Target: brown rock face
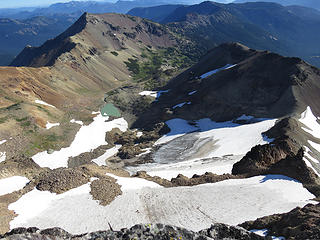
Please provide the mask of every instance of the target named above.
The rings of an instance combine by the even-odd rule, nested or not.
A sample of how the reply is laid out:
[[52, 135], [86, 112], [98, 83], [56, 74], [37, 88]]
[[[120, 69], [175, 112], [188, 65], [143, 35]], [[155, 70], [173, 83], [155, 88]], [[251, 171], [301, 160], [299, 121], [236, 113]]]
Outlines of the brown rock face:
[[288, 213], [282, 214], [278, 214], [260, 218], [254, 221], [246, 222], [240, 225], [241, 226], [249, 230], [254, 229], [269, 229], [269, 236], [282, 236], [289, 240], [316, 239], [320, 239], [320, 204], [316, 205], [309, 204], [303, 208], [296, 208]]
[[104, 206], [108, 205], [109, 204], [118, 196], [122, 194], [121, 188], [119, 184], [117, 184], [115, 180], [109, 177], [105, 177], [94, 181], [91, 184], [91, 194], [95, 200], [99, 200], [100, 204]]
[[78, 170], [74, 169], [69, 169], [59, 168], [61, 169], [57, 169], [50, 171], [41, 173], [37, 178], [39, 178], [35, 181], [37, 182], [36, 188], [39, 190], [44, 191], [49, 191], [55, 193], [60, 194], [72, 189], [80, 186], [87, 183], [90, 179], [90, 176], [89, 176], [82, 172]]

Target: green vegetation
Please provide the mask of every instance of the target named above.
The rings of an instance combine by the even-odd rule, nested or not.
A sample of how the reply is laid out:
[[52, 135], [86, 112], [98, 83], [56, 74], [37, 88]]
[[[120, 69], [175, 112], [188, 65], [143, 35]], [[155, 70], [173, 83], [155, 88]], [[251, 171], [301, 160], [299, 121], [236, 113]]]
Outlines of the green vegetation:
[[146, 47], [148, 48], [143, 49], [140, 56], [143, 60], [138, 60], [136, 55], [124, 62], [129, 70], [133, 76], [133, 80], [137, 82], [142, 82], [145, 84], [145, 88], [149, 89], [161, 86], [167, 80], [172, 77], [173, 73], [188, 67], [194, 63], [188, 57], [181, 54], [179, 50], [172, 47], [168, 48], [159, 49], [155, 51], [151, 50], [151, 46]]
[[115, 55], [113, 56], [118, 56], [120, 54], [118, 52], [114, 51], [112, 51], [111, 54]]
[[6, 122], [8, 120], [8, 116], [4, 116], [6, 117], [0, 117], [0, 124], [2, 124]]
[[63, 137], [61, 136], [59, 136], [54, 133], [53, 134], [45, 135], [39, 135], [35, 136], [30, 144], [27, 149], [28, 149], [26, 153], [24, 153], [28, 156], [31, 156], [37, 152], [45, 151], [46, 150], [51, 149], [55, 149], [59, 148], [61, 140], [62, 141], [63, 141]]

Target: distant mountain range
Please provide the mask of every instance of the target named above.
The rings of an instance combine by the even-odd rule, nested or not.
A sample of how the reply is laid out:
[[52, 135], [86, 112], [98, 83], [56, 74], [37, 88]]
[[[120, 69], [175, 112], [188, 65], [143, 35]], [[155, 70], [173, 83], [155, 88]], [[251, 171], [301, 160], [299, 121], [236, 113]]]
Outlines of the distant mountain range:
[[186, 35], [192, 39], [198, 39], [199, 45], [199, 50], [203, 53], [207, 50], [223, 42], [234, 41], [240, 42], [250, 47], [257, 49], [265, 49], [289, 56], [298, 56], [303, 58], [314, 65], [320, 66], [319, 56], [320, 50], [319, 44], [320, 36], [318, 29], [320, 25], [320, 13], [316, 10], [304, 7], [296, 6], [291, 6], [285, 7], [279, 4], [273, 3], [267, 3], [221, 4], [207, 1], [200, 4], [189, 6], [162, 6], [150, 8], [139, 9], [133, 9], [127, 14], [143, 17], [150, 17], [150, 19], [155, 21], [160, 19], [160, 22], [168, 25], [175, 31]]
[[[46, 8], [29, 8], [7, 9], [0, 9], [0, 65], [8, 65], [19, 52], [21, 52], [26, 45], [37, 46], [43, 44], [46, 40], [51, 39], [65, 30], [85, 12], [96, 13], [106, 13], [110, 12], [125, 13], [131, 9], [137, 7], [147, 7], [166, 4], [173, 2], [168, 0], [136, 0], [134, 1], [117, 1], [116, 3], [88, 1], [73, 1], [65, 3], [60, 3], [54, 4]], [[173, 1], [174, 3], [184, 2], [182, 1]]]
[[[273, 2], [281, 4], [285, 6], [289, 6], [296, 5], [308, 7], [313, 8], [320, 10], [320, 1], [316, 0], [261, 0], [260, 2]], [[254, 2], [258, 2], [257, 0], [236, 0], [232, 3], [237, 3]]]

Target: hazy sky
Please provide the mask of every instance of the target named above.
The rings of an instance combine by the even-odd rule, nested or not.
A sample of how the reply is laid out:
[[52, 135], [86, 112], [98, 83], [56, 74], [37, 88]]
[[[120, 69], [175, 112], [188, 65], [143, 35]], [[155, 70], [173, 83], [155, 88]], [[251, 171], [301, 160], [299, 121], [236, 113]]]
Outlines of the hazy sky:
[[[61, 2], [68, 2], [71, 0], [0, 0], [0, 8], [7, 8], [26, 7], [43, 6], [47, 6], [54, 3]], [[227, 2], [231, 2], [234, 0], [216, 0], [214, 1], [220, 2], [224, 2], [229, 3]], [[186, 2], [190, 1], [190, 3], [199, 2], [201, 2], [201, 0], [198, 1], [196, 0], [184, 0], [184, 2]], [[93, 0], [96, 1], [102, 1], [111, 2], [115, 2], [118, 0]], [[74, 0], [77, 1], [81, 1], [81, 0]], [[82, 1], [86, 1], [87, 0], [83, 0]]]
[[[68, 2], [71, 0], [0, 0], [0, 8], [7, 8], [24, 7], [43, 6], [44, 6], [59, 2]], [[117, 0], [110, 0], [106, 2], [114, 2]], [[94, 0], [97, 1], [105, 1], [103, 0]], [[76, 0], [74, 1], [78, 1], [80, 0]], [[86, 0], [81, 0], [84, 1]]]

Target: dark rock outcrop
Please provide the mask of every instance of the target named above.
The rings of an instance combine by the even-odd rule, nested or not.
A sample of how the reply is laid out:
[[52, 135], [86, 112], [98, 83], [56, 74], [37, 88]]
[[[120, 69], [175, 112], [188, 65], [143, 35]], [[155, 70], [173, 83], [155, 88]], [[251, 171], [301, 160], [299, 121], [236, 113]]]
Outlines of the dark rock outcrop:
[[302, 208], [296, 208], [288, 213], [282, 214], [277, 214], [257, 219], [258, 220], [243, 223], [241, 226], [249, 230], [252, 229], [267, 229], [269, 230], [268, 234], [271, 236], [284, 236], [287, 240], [314, 239], [320, 239], [320, 204], [316, 205], [309, 204]]
[[180, 174], [176, 177], [171, 179], [170, 181], [166, 179], [161, 178], [157, 176], [152, 176], [148, 175], [145, 171], [139, 171], [134, 175], [132, 176], [142, 178], [157, 183], [162, 186], [167, 187], [192, 186], [209, 183], [214, 183], [230, 179], [239, 179], [244, 177], [240, 175], [234, 176], [236, 175], [227, 174], [219, 175], [207, 172], [205, 174], [199, 175], [195, 174], [192, 178], [189, 178], [181, 174]]
[[160, 224], [142, 224], [133, 226], [129, 229], [123, 229], [119, 231], [114, 231], [110, 230], [106, 231], [102, 231], [80, 235], [72, 235], [59, 228], [55, 228], [43, 230], [40, 230], [36, 228], [21, 228], [15, 229], [4, 235], [0, 236], [0, 238], [8, 239], [12, 240], [25, 239], [33, 240], [38, 239], [56, 240], [61, 239], [85, 239], [89, 240], [98, 239], [122, 240], [129, 239], [142, 239], [169, 240], [173, 239], [194, 240], [207, 240], [211, 239], [218, 240], [222, 239], [227, 240], [259, 240], [266, 239], [239, 227], [228, 226], [223, 224], [214, 224], [208, 229], [203, 230], [197, 233], [183, 228]]

